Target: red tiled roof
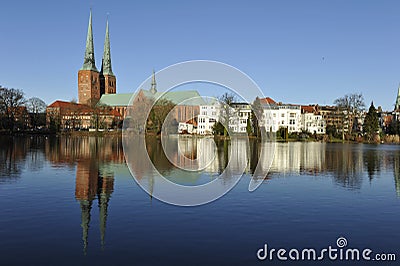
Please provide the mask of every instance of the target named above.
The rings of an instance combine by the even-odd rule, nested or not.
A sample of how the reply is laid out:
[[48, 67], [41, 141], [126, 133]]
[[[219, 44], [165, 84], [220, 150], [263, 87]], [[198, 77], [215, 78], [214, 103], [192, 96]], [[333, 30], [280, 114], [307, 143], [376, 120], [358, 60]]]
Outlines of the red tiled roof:
[[68, 108], [79, 108], [88, 109], [90, 108], [86, 105], [70, 102], [62, 101], [58, 100], [47, 106], [50, 107]]
[[264, 98], [261, 98], [260, 101], [262, 103], [272, 104], [276, 104], [276, 103], [272, 98], [268, 97]]
[[[89, 114], [94, 112], [94, 109], [86, 105], [76, 103], [57, 100], [48, 106], [48, 108], [60, 108], [61, 113], [62, 112], [77, 112], [81, 114]], [[107, 115], [111, 115], [117, 117], [121, 117], [121, 115], [117, 110], [113, 109], [109, 109], [105, 109], [100, 111], [100, 114]]]
[[313, 106], [301, 106], [301, 108], [302, 112], [307, 113], [313, 113], [315, 110]]

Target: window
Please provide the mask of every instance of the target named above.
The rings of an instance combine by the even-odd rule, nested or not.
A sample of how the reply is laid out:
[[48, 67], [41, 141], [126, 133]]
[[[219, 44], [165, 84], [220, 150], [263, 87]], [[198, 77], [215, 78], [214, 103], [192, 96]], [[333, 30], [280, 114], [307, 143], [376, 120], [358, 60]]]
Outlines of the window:
[[281, 117], [285, 117], [285, 114], [283, 113], [282, 112]]

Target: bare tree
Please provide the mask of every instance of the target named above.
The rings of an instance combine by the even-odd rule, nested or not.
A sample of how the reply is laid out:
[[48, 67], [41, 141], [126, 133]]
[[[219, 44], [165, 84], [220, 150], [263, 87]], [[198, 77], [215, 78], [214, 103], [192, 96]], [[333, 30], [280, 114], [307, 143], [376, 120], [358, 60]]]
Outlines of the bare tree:
[[31, 117], [32, 128], [36, 128], [41, 125], [44, 125], [45, 123], [46, 103], [42, 100], [41, 99], [36, 97], [32, 97], [26, 102], [26, 106]]
[[342, 127], [342, 133], [344, 137], [344, 122], [346, 122], [348, 126], [348, 133], [351, 134], [353, 125], [353, 120], [358, 117], [365, 108], [365, 105], [363, 95], [360, 93], [355, 93], [351, 94], [347, 94], [344, 96], [335, 100], [334, 103], [342, 112], [343, 116]]
[[16, 125], [16, 119], [20, 119], [23, 112], [21, 112], [21, 108], [24, 108], [25, 101], [24, 94], [21, 90], [12, 88], [10, 89], [0, 86], [0, 110], [3, 115], [5, 119], [5, 123], [4, 128], [11, 130], [14, 130]]
[[224, 137], [228, 136], [229, 122], [231, 118], [234, 114], [234, 109], [230, 106], [235, 102], [236, 98], [234, 94], [225, 92], [224, 94], [219, 97], [220, 105], [220, 115], [219, 119], [221, 124], [224, 125]]

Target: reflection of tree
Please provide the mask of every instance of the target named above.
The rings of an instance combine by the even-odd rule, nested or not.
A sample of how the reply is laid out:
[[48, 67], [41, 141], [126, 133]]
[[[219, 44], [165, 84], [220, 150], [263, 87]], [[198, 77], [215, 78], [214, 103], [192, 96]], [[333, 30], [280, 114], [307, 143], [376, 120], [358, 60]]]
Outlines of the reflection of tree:
[[350, 144], [344, 144], [336, 145], [334, 144], [329, 146], [326, 150], [325, 159], [326, 157], [327, 169], [334, 175], [334, 180], [337, 184], [347, 188], [354, 189], [360, 189], [362, 182], [362, 173], [363, 171], [362, 166], [362, 162], [363, 154], [361, 149], [355, 149], [355, 146]]
[[378, 151], [374, 149], [369, 149], [365, 152], [364, 157], [364, 164], [366, 165], [369, 179], [372, 180], [374, 176], [378, 172], [380, 172], [380, 164], [378, 155]]
[[44, 137], [41, 136], [23, 137], [1, 136], [0, 141], [0, 178], [5, 179], [5, 178], [10, 179], [17, 177], [21, 174], [23, 168], [26, 167], [31, 171], [35, 171], [41, 169], [43, 166], [43, 160], [44, 162], [43, 153]]

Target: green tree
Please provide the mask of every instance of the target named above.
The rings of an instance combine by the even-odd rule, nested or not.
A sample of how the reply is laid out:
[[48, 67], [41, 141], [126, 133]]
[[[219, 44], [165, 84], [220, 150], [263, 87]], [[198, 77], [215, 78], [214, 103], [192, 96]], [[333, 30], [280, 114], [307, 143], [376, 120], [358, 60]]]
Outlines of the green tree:
[[149, 115], [149, 118], [147, 122], [148, 126], [149, 129], [156, 132], [158, 134], [162, 133], [161, 132], [162, 126], [167, 116], [175, 106], [175, 105], [172, 101], [165, 99], [158, 99], [156, 103], [153, 105]]
[[374, 106], [373, 102], [372, 102], [368, 112], [366, 115], [363, 126], [363, 130], [365, 134], [367, 141], [369, 141], [373, 140], [374, 136], [379, 132], [379, 121], [377, 112], [375, 107]]
[[213, 134], [216, 135], [223, 135], [225, 131], [225, 129], [221, 122], [216, 122], [213, 127]]
[[250, 116], [247, 120], [246, 131], [249, 137], [252, 133], [252, 129], [251, 120]]

